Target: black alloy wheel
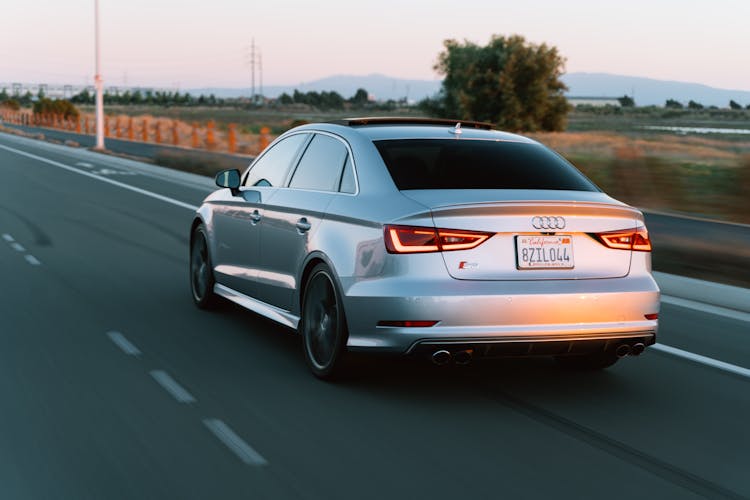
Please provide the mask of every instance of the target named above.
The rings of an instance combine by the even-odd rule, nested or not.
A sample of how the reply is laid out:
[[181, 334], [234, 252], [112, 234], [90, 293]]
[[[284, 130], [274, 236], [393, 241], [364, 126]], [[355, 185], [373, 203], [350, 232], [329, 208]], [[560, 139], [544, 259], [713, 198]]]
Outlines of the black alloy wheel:
[[209, 255], [206, 234], [204, 226], [200, 225], [194, 231], [192, 238], [190, 257], [190, 276], [191, 288], [193, 300], [196, 306], [202, 309], [209, 309], [216, 305], [218, 298], [213, 290], [215, 282], [212, 271], [211, 261]]
[[313, 270], [306, 285], [303, 298], [302, 316], [300, 324], [300, 332], [303, 338], [305, 357], [312, 372], [321, 379], [331, 379], [341, 374], [347, 336], [346, 321], [338, 289], [330, 269], [325, 264], [318, 264]]

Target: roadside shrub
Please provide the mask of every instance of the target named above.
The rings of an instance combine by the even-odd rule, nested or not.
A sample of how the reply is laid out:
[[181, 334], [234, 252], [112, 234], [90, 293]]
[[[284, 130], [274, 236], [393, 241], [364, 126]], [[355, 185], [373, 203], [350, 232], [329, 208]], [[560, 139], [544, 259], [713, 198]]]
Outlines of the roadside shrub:
[[4, 108], [8, 109], [12, 111], [19, 111], [21, 106], [19, 101], [15, 99], [10, 98], [0, 102], [0, 108]]
[[80, 115], [78, 110], [70, 101], [62, 99], [53, 100], [48, 98], [42, 98], [33, 105], [33, 114], [39, 114], [58, 115], [63, 117], [65, 119], [78, 119]]

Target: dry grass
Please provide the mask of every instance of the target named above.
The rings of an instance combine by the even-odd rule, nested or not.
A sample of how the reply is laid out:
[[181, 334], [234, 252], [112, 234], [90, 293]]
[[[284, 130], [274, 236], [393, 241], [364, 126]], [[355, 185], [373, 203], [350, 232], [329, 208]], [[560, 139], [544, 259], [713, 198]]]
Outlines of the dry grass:
[[576, 132], [532, 134], [535, 139], [554, 148], [571, 161], [609, 194], [623, 201], [640, 207], [685, 212], [741, 222], [750, 223], [750, 153], [750, 141], [725, 140], [708, 137], [678, 136], [657, 134], [637, 136], [607, 132]]

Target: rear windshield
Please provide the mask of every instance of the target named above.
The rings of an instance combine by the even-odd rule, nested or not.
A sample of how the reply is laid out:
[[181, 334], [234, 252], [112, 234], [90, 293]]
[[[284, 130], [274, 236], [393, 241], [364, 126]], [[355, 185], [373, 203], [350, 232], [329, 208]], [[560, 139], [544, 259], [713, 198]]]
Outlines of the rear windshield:
[[431, 189], [530, 189], [553, 190], [597, 191], [597, 187], [572, 165], [556, 153], [539, 144], [480, 140], [440, 139], [402, 139], [374, 141], [398, 190]]

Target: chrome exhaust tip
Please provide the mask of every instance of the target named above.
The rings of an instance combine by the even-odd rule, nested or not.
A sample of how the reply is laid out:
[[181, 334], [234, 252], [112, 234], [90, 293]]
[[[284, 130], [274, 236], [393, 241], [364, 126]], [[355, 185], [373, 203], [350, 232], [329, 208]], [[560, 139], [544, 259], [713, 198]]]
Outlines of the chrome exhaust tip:
[[637, 343], [632, 346], [632, 348], [630, 354], [634, 356], [637, 356], [641, 354], [645, 349], [645, 345], [642, 343]]
[[439, 350], [434, 352], [432, 356], [432, 360], [436, 365], [441, 366], [448, 364], [452, 360], [452, 355], [449, 351], [445, 350]]
[[627, 344], [621, 344], [616, 348], [615, 353], [618, 358], [623, 358], [630, 354], [631, 352], [631, 347]]
[[453, 357], [456, 364], [459, 365], [467, 365], [471, 363], [473, 356], [473, 350], [463, 350], [455, 353]]

